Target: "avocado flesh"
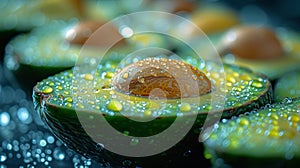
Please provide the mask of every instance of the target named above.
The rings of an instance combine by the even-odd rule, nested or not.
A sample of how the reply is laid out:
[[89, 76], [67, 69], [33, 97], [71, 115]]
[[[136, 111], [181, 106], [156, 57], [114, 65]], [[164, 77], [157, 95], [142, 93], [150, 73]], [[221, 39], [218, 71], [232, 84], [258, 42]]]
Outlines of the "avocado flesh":
[[[40, 82], [34, 87], [33, 97], [36, 110], [53, 132], [57, 136], [72, 149], [97, 161], [101, 162], [102, 158], [111, 162], [116, 165], [122, 166], [124, 160], [132, 160], [132, 165], [143, 166], [156, 165], [179, 164], [176, 162], [184, 162], [184, 166], [190, 158], [183, 159], [182, 154], [191, 150], [193, 154], [197, 154], [193, 161], [197, 164], [207, 164], [207, 160], [201, 156], [202, 146], [198, 141], [199, 133], [207, 116], [207, 112], [211, 109], [210, 105], [211, 93], [200, 97], [200, 102], [198, 98], [189, 98], [188, 102], [191, 108], [188, 112], [180, 110], [181, 100], [167, 100], [166, 107], [158, 118], [147, 123], [141, 123], [130, 120], [117, 111], [119, 109], [109, 108], [108, 103], [116, 96], [120, 98], [115, 101], [122, 102], [123, 110], [127, 110], [126, 115], [145, 118], [149, 117], [149, 115], [155, 114], [155, 110], [159, 108], [160, 104], [145, 98], [131, 96], [129, 101], [125, 99], [127, 95], [115, 92], [109, 87], [111, 76], [115, 71], [117, 63], [107, 62], [103, 68], [98, 70], [94, 76], [99, 76], [99, 78], [92, 78], [87, 74], [79, 74], [76, 78], [71, 70], [65, 71]], [[97, 123], [97, 116], [101, 115], [105, 115], [105, 119], [115, 128], [119, 131], [127, 135], [142, 137], [154, 135], [168, 128], [174, 121], [177, 117], [183, 121], [187, 120], [189, 116], [197, 115], [196, 120], [188, 134], [177, 144], [163, 153], [148, 157], [136, 158], [121, 156], [100, 148], [87, 134], [83, 129], [77, 117], [79, 112], [88, 124], [88, 128], [95, 132], [93, 125]], [[226, 84], [227, 88], [224, 113], [221, 115], [225, 118], [229, 118], [254, 108], [257, 108], [272, 101], [272, 96], [271, 85], [267, 78], [240, 67], [228, 65], [224, 65], [224, 69], [226, 74]], [[72, 94], [72, 80], [74, 78], [88, 82], [92, 80], [103, 85], [96, 86], [81, 96], [90, 95], [94, 96], [95, 100], [81, 99], [82, 101], [74, 103], [74, 98]], [[219, 75], [206, 73], [211, 80], [219, 80]], [[199, 67], [200, 63], [192, 59], [186, 61]], [[203, 72], [207, 72], [203, 67]], [[87, 144], [83, 146], [80, 144]], [[75, 112], [76, 107], [77, 113]]]
[[291, 98], [295, 98], [300, 97], [300, 90], [299, 86], [300, 80], [300, 71], [296, 71], [294, 72], [293, 72], [285, 74], [278, 79], [275, 84], [274, 89], [274, 99], [276, 102], [280, 102], [281, 101], [285, 98], [289, 97]]
[[230, 120], [224, 120], [220, 123], [215, 125], [213, 132], [210, 136], [204, 143], [206, 150], [206, 156], [211, 159], [212, 163], [215, 167], [222, 167], [226, 166], [233, 167], [289, 167], [299, 165], [299, 160], [300, 152], [299, 147], [300, 143], [299, 139], [300, 137], [299, 130], [299, 119], [300, 99], [285, 98], [282, 102], [268, 105], [256, 111], [254, 111]]
[[224, 55], [223, 57], [223, 61], [228, 64], [235, 64], [241, 66], [243, 66], [265, 75], [272, 81], [274, 81], [280, 77], [284, 74], [290, 72], [300, 69], [299, 65], [300, 61], [299, 53], [300, 49], [300, 41], [296, 39], [295, 40], [296, 33], [292, 31], [284, 30], [278, 29], [280, 30], [276, 30], [276, 33], [281, 42], [283, 49], [284, 47], [285, 53], [281, 58], [264, 61], [265, 60], [253, 60], [241, 58], [236, 57], [230, 54]]

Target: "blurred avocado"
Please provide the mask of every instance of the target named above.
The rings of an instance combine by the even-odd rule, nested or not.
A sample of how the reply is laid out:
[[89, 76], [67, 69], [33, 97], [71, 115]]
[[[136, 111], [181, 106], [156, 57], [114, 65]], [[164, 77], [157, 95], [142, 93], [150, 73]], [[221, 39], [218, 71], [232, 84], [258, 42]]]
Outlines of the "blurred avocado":
[[282, 39], [283, 35], [269, 27], [263, 26], [244, 25], [235, 27], [225, 32], [218, 45], [218, 50], [222, 58], [225, 63], [235, 64], [247, 67], [253, 70], [264, 74], [273, 81], [278, 78], [285, 73], [293, 71], [299, 69], [300, 58], [295, 47], [291, 49], [288, 45], [297, 45], [298, 42], [291, 39], [283, 38]]
[[300, 151], [299, 146], [299, 140], [300, 136], [299, 131], [299, 111], [300, 99], [296, 99], [286, 98], [280, 102], [273, 104], [269, 104], [258, 110], [249, 111], [243, 115], [227, 120], [223, 120], [219, 123], [215, 125], [213, 130], [208, 139], [204, 142], [206, 151], [205, 156], [211, 160], [213, 167], [279, 167], [297, 167], [299, 164]]

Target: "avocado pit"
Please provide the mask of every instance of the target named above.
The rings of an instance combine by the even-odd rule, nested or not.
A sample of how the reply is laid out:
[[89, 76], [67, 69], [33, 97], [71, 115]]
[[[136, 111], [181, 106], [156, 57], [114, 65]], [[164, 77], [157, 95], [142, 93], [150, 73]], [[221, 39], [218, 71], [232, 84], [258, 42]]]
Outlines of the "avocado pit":
[[[106, 25], [108, 26], [102, 26], [106, 24], [104, 22], [96, 21], [84, 21], [79, 23], [73, 27], [68, 31], [67, 32], [65, 36], [65, 40], [69, 42], [71, 44], [80, 45], [84, 45], [91, 36], [97, 36], [89, 40], [88, 44], [92, 46], [101, 46], [108, 47], [112, 44], [117, 41], [118, 42], [114, 45], [120, 46], [125, 45], [125, 41], [123, 37], [119, 32], [117, 28], [111, 24]], [[101, 26], [101, 33], [94, 33], [100, 28]]]
[[268, 60], [280, 58], [284, 55], [284, 50], [282, 45], [280, 41], [274, 32], [270, 29], [266, 27], [242, 26], [233, 29], [227, 32], [224, 36], [221, 43], [221, 48], [220, 55], [230, 54], [229, 53], [240, 58], [255, 60]]
[[149, 58], [134, 63], [127, 66], [117, 72], [112, 79], [112, 84], [114, 89], [122, 93], [131, 95], [144, 97], [145, 96], [151, 96], [151, 93], [157, 89], [160, 89], [165, 94], [159, 94], [155, 96], [162, 98], [168, 98], [173, 99], [191, 97], [195, 97], [209, 93], [211, 90], [212, 85], [211, 82], [205, 74], [201, 71], [195, 67], [182, 61], [178, 60], [162, 58]]

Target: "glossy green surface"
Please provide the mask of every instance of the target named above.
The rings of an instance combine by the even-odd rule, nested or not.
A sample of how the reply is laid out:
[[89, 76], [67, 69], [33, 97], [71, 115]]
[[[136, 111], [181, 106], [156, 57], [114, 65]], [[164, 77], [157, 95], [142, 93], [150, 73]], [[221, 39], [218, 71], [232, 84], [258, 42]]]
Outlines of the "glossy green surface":
[[[204, 143], [207, 150], [206, 157], [212, 159], [212, 163], [217, 167], [221, 167], [227, 165], [231, 166], [244, 165], [247, 167], [252, 167], [256, 165], [272, 167], [285, 166], [292, 164], [299, 163], [300, 149], [300, 141], [299, 124], [300, 100], [287, 98], [280, 103], [265, 106], [265, 107], [259, 110], [246, 113], [236, 118], [236, 117], [230, 120], [223, 119], [220, 123], [215, 125], [212, 133]], [[239, 160], [244, 160], [244, 163], [240, 163]]]
[[[112, 63], [107, 63], [103, 68], [87, 73], [74, 75], [71, 70], [48, 78], [37, 84], [35, 91], [51, 95], [51, 98], [47, 100], [47, 102], [59, 107], [75, 108], [102, 112], [109, 115], [118, 115], [120, 111], [124, 110], [128, 112], [128, 115], [144, 117], [148, 115], [155, 116], [158, 109], [163, 105], [165, 107], [161, 115], [164, 116], [174, 116], [186, 114], [206, 113], [212, 109], [211, 102], [212, 94], [210, 93], [199, 98], [191, 98], [182, 100], [191, 103], [182, 107], [181, 100], [171, 99], [162, 104], [147, 98], [132, 97], [129, 99], [123, 94], [115, 92], [110, 86], [111, 76], [115, 71], [116, 65]], [[270, 88], [270, 83], [265, 77], [257, 75], [245, 69], [234, 66], [224, 65], [225, 72], [224, 91], [226, 99], [224, 109], [228, 109], [240, 107], [245, 104], [249, 104], [253, 101], [259, 100], [260, 97], [268, 92]], [[207, 69], [209, 65], [205, 66], [201, 65], [204, 72], [206, 72], [207, 77], [215, 83], [217, 83], [222, 79], [218, 73], [208, 73]], [[191, 59], [186, 61], [196, 65], [199, 69], [201, 62]], [[217, 96], [216, 96], [217, 100], [222, 98]], [[84, 98], [80, 98], [82, 94]], [[91, 87], [86, 86], [90, 84]]]
[[292, 72], [284, 75], [278, 79], [275, 85], [274, 90], [274, 97], [275, 101], [279, 102], [283, 100], [284, 98], [288, 97], [295, 98], [300, 97], [300, 72], [298, 71], [294, 72]]

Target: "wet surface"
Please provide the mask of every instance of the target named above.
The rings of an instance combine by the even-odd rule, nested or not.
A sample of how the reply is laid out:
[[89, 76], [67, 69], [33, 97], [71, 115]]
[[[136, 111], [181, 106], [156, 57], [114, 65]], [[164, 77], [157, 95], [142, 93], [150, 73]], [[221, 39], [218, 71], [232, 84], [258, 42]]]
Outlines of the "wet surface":
[[0, 168], [17, 167], [21, 168], [34, 167], [76, 167], [80, 168], [99, 167], [107, 167], [106, 165], [95, 162], [80, 155], [69, 149], [51, 133], [40, 119], [38, 115], [34, 110], [31, 95], [27, 92], [19, 88], [17, 83], [10, 78], [10, 74], [4, 70], [0, 64]]

